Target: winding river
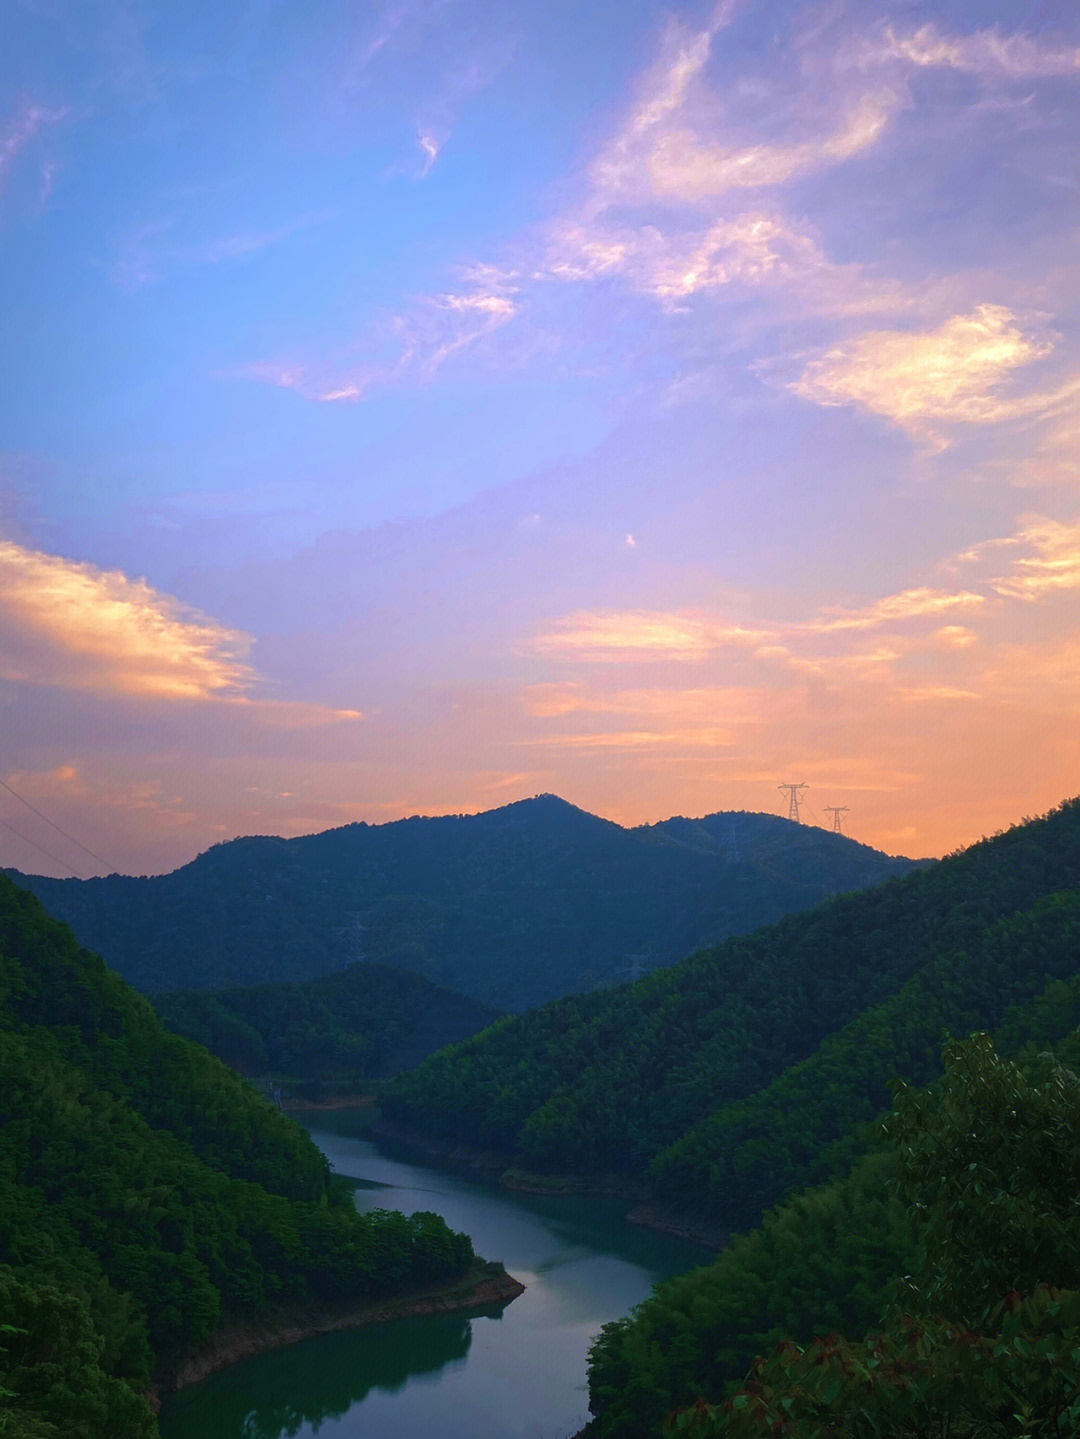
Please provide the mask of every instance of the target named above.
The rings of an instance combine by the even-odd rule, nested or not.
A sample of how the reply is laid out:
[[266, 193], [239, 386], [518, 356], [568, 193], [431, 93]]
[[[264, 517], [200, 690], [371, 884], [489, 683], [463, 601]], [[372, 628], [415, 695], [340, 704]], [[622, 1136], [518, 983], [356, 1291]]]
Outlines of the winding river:
[[346, 1111], [309, 1116], [311, 1133], [337, 1171], [357, 1181], [357, 1207], [432, 1210], [472, 1236], [478, 1254], [501, 1261], [528, 1289], [507, 1307], [407, 1319], [313, 1339], [241, 1362], [169, 1397], [160, 1415], [163, 1439], [387, 1439], [569, 1439], [587, 1419], [586, 1352], [601, 1324], [620, 1316], [645, 1297], [654, 1281], [708, 1261], [708, 1250], [625, 1223], [619, 1201], [511, 1194], [460, 1175], [428, 1167], [403, 1151], [359, 1137], [358, 1117]]

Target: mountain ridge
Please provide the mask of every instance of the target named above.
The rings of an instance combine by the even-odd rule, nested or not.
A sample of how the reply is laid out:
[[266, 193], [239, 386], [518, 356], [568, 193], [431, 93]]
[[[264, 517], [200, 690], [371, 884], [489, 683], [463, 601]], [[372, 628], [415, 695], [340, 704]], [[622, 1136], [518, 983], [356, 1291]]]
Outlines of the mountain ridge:
[[921, 863], [883, 854], [846, 836], [763, 813], [729, 812], [627, 828], [587, 812], [554, 795], [542, 795], [474, 815], [417, 816], [374, 826], [363, 821], [301, 837], [250, 836], [220, 843], [166, 876], [56, 879], [8, 871], [143, 992], [303, 981], [369, 958], [420, 973], [430, 980], [504, 1010], [518, 1010], [677, 961], [702, 945], [759, 927], [838, 892], [874, 884]]

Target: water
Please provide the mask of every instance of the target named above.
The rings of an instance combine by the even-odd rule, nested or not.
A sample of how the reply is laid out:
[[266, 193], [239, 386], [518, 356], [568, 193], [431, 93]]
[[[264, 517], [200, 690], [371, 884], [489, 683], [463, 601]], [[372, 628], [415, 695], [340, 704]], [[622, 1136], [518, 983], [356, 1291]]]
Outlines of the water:
[[624, 1314], [646, 1296], [655, 1281], [709, 1260], [707, 1250], [626, 1224], [618, 1201], [517, 1195], [427, 1166], [405, 1153], [356, 1136], [357, 1117], [346, 1112], [311, 1116], [311, 1133], [338, 1172], [362, 1182], [356, 1194], [359, 1209], [435, 1210], [453, 1227], [470, 1234], [479, 1255], [501, 1260], [527, 1291], [505, 1308], [409, 1319], [321, 1337], [250, 1359], [169, 1397], [161, 1415], [162, 1439], [390, 1439], [568, 1439], [587, 1419], [586, 1353], [601, 1324]]

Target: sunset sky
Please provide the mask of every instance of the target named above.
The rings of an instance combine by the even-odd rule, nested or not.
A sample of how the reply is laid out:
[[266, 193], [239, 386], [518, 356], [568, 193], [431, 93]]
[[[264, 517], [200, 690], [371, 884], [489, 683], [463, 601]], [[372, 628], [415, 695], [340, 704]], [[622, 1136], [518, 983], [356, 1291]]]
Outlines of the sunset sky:
[[894, 853], [941, 854], [1080, 792], [1080, 16], [1075, 0], [844, 0], [735, 3], [258, 0], [221, 6], [135, 0], [11, 0], [0, 67], [0, 269], [4, 275], [0, 463], [0, 864], [40, 873], [162, 872], [239, 833], [300, 834], [356, 820], [482, 810], [545, 791], [625, 824], [731, 809], [786, 811], [781, 782], [806, 782], [804, 819], [847, 805], [847, 833]]

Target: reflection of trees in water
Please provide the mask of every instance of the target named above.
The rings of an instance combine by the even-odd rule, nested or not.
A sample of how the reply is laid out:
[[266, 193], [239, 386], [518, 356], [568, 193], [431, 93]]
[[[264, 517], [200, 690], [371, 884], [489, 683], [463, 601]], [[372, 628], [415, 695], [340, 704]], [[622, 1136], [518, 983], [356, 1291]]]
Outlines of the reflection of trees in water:
[[[465, 1360], [471, 1343], [471, 1318], [460, 1313], [397, 1321], [329, 1335], [273, 1351], [215, 1376], [172, 1397], [162, 1414], [161, 1431], [166, 1439], [292, 1439], [306, 1423], [315, 1428], [326, 1418], [338, 1418], [374, 1389], [395, 1392], [413, 1378]], [[499, 1308], [469, 1311], [471, 1315], [500, 1316]]]

